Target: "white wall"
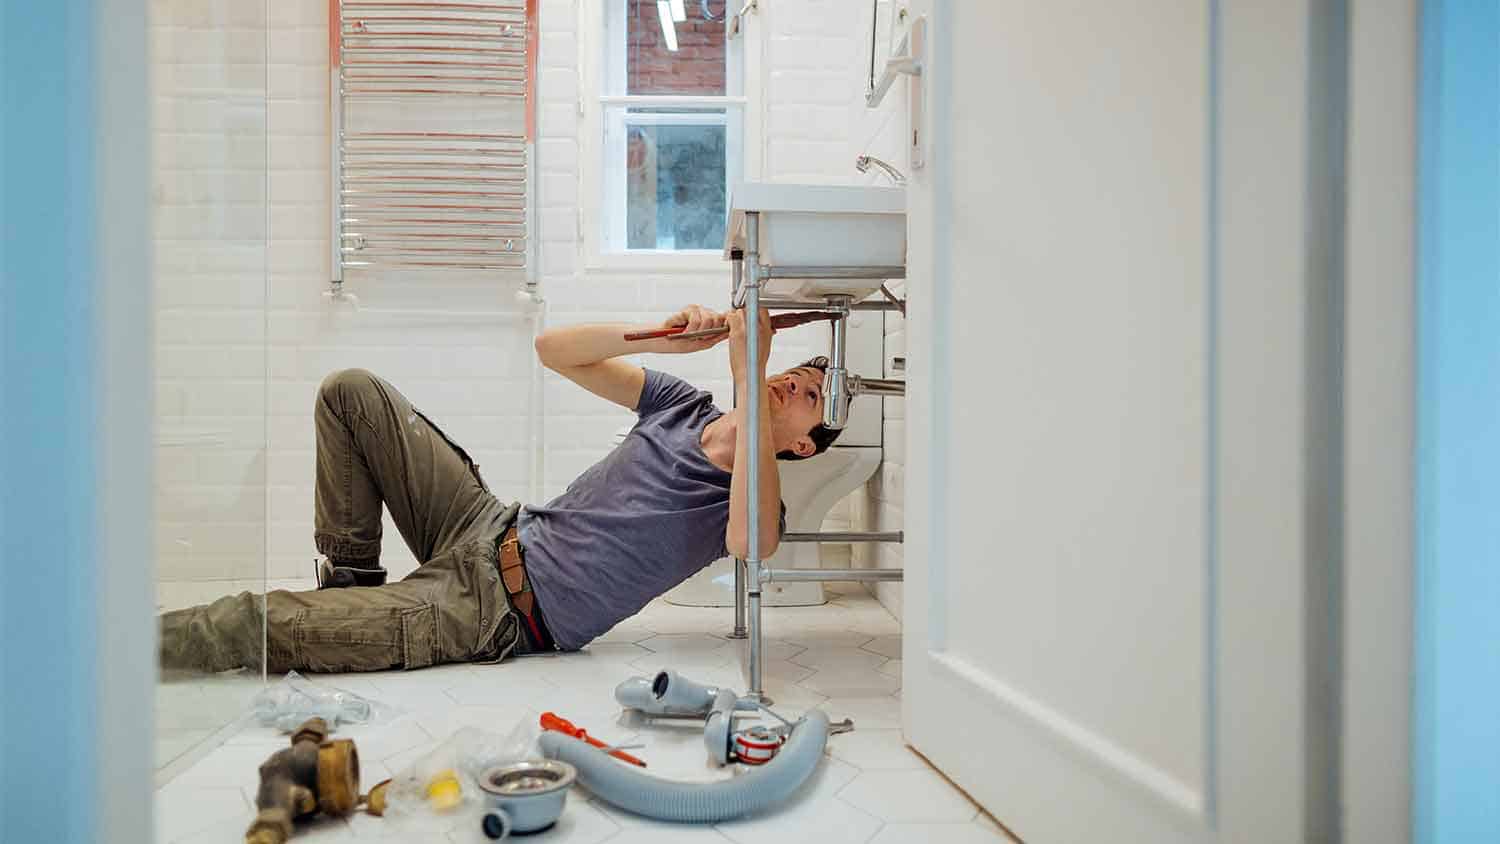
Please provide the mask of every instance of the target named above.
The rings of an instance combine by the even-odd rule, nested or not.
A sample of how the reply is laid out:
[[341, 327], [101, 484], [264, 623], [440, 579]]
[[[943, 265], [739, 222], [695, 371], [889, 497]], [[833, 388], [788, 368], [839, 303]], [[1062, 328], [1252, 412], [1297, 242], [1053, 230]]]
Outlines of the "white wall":
[[[323, 297], [329, 277], [327, 3], [322, 0], [268, 0], [268, 11], [237, 5], [156, 1], [152, 21], [158, 316], [158, 417], [165, 433], [179, 444], [159, 450], [158, 512], [160, 575], [165, 580], [256, 580], [264, 553], [272, 581], [311, 576], [312, 547], [313, 401], [321, 377], [342, 366], [365, 366], [392, 381], [475, 457], [492, 489], [502, 497], [526, 499], [530, 465], [525, 448], [531, 334], [524, 320], [424, 316], [412, 310], [507, 311], [518, 308], [509, 285], [415, 279], [348, 282], [364, 310], [333, 307]], [[541, 0], [537, 152], [541, 281], [553, 324], [591, 320], [654, 322], [684, 303], [725, 304], [729, 270], [703, 274], [587, 272], [580, 257], [577, 14], [574, 0]], [[858, 61], [863, 0], [811, 0], [795, 7], [763, 2], [764, 177], [787, 181], [854, 182], [852, 130], [863, 116]], [[550, 376], [544, 386], [547, 497], [607, 452], [611, 435], [634, 417]], [[706, 354], [646, 361], [714, 390], [722, 403], [730, 398], [727, 358], [722, 348]], [[822, 350], [813, 328], [777, 341], [771, 365], [785, 367]], [[398, 577], [415, 564], [388, 524], [385, 562]]]
[[[849, 112], [851, 135], [845, 156], [848, 160], [865, 153], [887, 162], [910, 178], [912, 174], [905, 140], [909, 125], [906, 77], [892, 87], [879, 107], [871, 110], [865, 104], [865, 81], [869, 69], [871, 44], [868, 37], [873, 11], [872, 3], [855, 2], [850, 14], [857, 16], [859, 33], [853, 65], [866, 75], [858, 76]], [[863, 492], [850, 498], [851, 527], [858, 530], [904, 530], [904, 503], [906, 455], [905, 399], [887, 398], [884, 402], [882, 466]], [[851, 562], [854, 567], [904, 567], [905, 553], [904, 544], [853, 545]], [[907, 355], [905, 317], [897, 312], [885, 312], [885, 370], [882, 377], [905, 378], [907, 373], [894, 370], [892, 359]], [[882, 603], [900, 619], [903, 583], [875, 583], [868, 586]], [[908, 287], [921, 291], [922, 280], [892, 281], [889, 286], [897, 296], [906, 297]], [[866, 175], [854, 174], [858, 182], [883, 185], [889, 181], [873, 168]], [[887, 44], [883, 40], [873, 47], [883, 55]], [[892, 5], [906, 5], [902, 2], [883, 0]]]
[[154, 256], [157, 448], [155, 491], [159, 578], [260, 578], [265, 545], [266, 386], [265, 369], [267, 138], [265, 2], [209, 5], [156, 1], [151, 4], [149, 43], [152, 113], [152, 199]]

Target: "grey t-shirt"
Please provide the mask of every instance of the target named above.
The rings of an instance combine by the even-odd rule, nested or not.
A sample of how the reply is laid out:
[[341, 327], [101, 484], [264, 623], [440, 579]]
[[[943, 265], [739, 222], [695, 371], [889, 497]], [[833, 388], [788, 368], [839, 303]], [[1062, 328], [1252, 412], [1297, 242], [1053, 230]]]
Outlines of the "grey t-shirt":
[[545, 620], [557, 644], [565, 650], [577, 650], [708, 564], [727, 555], [725, 540], [729, 508], [731, 474], [712, 464], [701, 450], [701, 435], [706, 425], [723, 415], [709, 394], [667, 374], [648, 369], [638, 406], [639, 422], [616, 449], [577, 478], [564, 493], [546, 505], [522, 509], [519, 530], [527, 568]]

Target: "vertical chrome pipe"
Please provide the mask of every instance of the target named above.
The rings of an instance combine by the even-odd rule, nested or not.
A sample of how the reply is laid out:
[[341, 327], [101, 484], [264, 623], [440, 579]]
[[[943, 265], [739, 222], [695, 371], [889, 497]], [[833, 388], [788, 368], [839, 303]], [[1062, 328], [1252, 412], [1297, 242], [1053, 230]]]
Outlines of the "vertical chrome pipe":
[[[747, 638], [746, 623], [746, 565], [744, 559], [734, 558], [734, 589], [735, 607], [734, 626], [729, 638], [734, 639], [743, 639]], [[744, 251], [734, 248], [731, 252], [732, 269], [731, 286], [731, 302], [738, 293], [742, 282]]]
[[734, 558], [734, 588], [735, 606], [734, 627], [728, 638], [735, 639], [747, 639], [746, 622], [746, 573], [744, 560]]
[[829, 306], [841, 309], [840, 316], [832, 321], [829, 361], [824, 380], [824, 394], [823, 425], [832, 430], [840, 430], [847, 424], [850, 399], [846, 358], [848, 309], [850, 302], [848, 297], [828, 297]]
[[745, 367], [747, 382], [748, 459], [747, 487], [748, 491], [748, 551], [746, 559], [750, 624], [748, 696], [764, 698], [762, 683], [761, 568], [759, 529], [760, 446], [759, 415], [762, 401], [758, 320], [760, 307], [759, 214], [751, 211], [746, 216], [745, 283], [746, 293], [745, 318], [747, 333], [747, 359]]

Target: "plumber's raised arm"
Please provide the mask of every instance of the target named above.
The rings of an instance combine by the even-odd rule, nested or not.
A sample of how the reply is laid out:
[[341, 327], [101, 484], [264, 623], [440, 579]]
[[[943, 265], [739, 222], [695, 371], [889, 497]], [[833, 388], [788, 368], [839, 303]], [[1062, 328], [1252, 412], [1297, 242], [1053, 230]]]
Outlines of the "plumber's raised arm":
[[624, 335], [629, 332], [683, 326], [688, 332], [725, 326], [725, 315], [691, 304], [658, 325], [636, 325], [612, 323], [599, 323], [564, 326], [550, 329], [537, 337], [535, 347], [540, 360], [544, 365], [599, 396], [632, 410], [636, 410], [644, 384], [644, 372], [640, 367], [615, 359], [625, 355], [641, 353], [689, 353], [707, 349], [727, 339], [727, 335], [697, 340], [677, 341], [664, 338], [626, 342]]
[[[759, 558], [769, 558], [779, 546], [781, 513], [780, 483], [766, 381], [766, 369], [773, 331], [766, 310], [759, 314], [759, 378], [756, 384], [748, 383], [746, 368], [746, 332], [744, 311], [738, 310], [728, 315], [731, 347], [730, 355], [735, 387], [736, 403], [735, 413], [740, 415], [736, 429], [735, 459], [732, 473], [729, 524], [726, 536], [726, 547], [732, 555], [742, 559], [748, 556], [749, 516], [748, 512], [749, 436], [759, 437]], [[750, 389], [760, 391], [759, 418], [753, 425], [745, 423]]]

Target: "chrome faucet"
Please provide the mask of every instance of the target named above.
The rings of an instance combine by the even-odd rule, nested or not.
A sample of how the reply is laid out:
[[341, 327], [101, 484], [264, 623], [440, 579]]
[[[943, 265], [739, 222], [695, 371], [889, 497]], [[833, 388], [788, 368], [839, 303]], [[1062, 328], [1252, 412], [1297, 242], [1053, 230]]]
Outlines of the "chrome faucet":
[[862, 173], [867, 173], [872, 164], [885, 173], [896, 186], [903, 186], [906, 182], [906, 178], [898, 169], [881, 159], [868, 155], [859, 155], [855, 161], [855, 168]]

